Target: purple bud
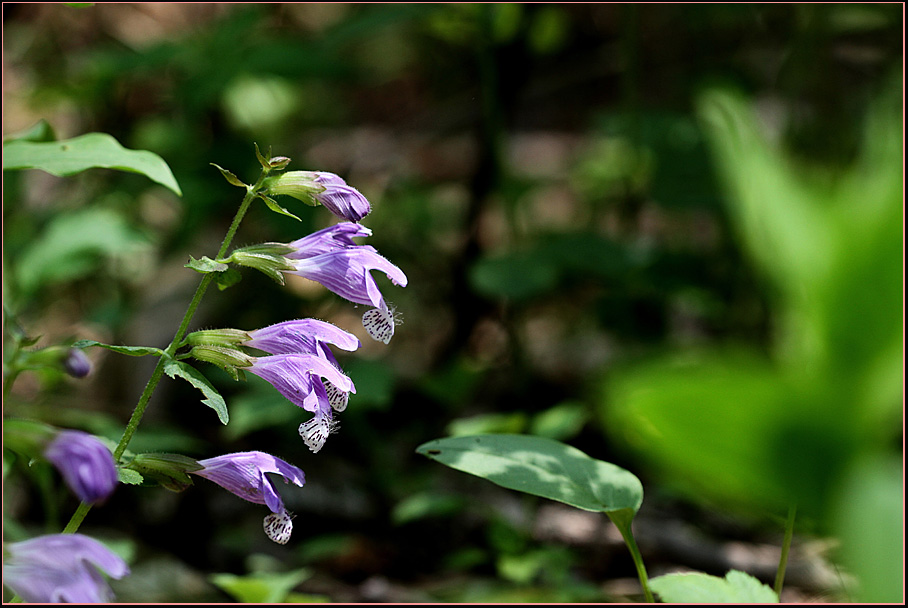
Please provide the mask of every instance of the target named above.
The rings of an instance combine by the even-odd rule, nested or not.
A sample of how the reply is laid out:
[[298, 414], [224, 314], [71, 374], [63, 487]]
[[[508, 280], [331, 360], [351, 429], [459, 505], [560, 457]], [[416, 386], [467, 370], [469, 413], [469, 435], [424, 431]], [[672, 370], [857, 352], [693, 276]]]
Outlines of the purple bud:
[[78, 378], [82, 378], [88, 375], [92, 368], [91, 362], [81, 349], [75, 348], [71, 348], [63, 364], [66, 371], [69, 375]]
[[81, 431], [63, 430], [45, 448], [44, 455], [60, 472], [71, 491], [82, 501], [88, 503], [96, 503], [105, 500], [114, 490], [118, 481], [116, 467], [111, 453], [105, 445], [92, 435]]

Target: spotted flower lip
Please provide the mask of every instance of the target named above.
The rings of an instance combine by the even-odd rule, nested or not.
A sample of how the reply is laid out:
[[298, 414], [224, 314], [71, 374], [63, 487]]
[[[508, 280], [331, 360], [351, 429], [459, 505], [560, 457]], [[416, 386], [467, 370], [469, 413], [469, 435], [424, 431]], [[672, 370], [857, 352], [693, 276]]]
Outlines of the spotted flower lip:
[[264, 519], [264, 529], [269, 538], [284, 545], [289, 539], [292, 528], [292, 517], [286, 509], [282, 499], [275, 489], [272, 480], [268, 478], [267, 473], [279, 474], [288, 483], [303, 487], [305, 480], [303, 471], [281, 459], [260, 451], [233, 453], [198, 461], [203, 468], [191, 473], [205, 478], [217, 484], [239, 497], [253, 503], [266, 505], [272, 512]]
[[42, 536], [19, 542], [7, 543], [5, 549], [9, 556], [3, 567], [4, 583], [25, 601], [33, 603], [108, 603], [113, 601], [113, 593], [98, 570], [102, 570], [115, 579], [123, 578], [131, 572], [123, 560], [98, 541], [80, 534], [54, 534]]
[[44, 450], [44, 456], [59, 470], [67, 485], [80, 500], [87, 503], [97, 503], [106, 500], [114, 490], [118, 482], [116, 467], [111, 453], [104, 444], [91, 434], [74, 430], [64, 430], [59, 432]]
[[322, 383], [313, 381], [319, 376], [342, 391], [355, 393], [355, 387], [351, 379], [341, 372], [337, 367], [322, 356], [311, 354], [292, 353], [254, 358], [253, 365], [243, 369], [265, 379], [286, 398], [297, 406], [314, 413], [319, 411], [330, 413], [331, 406]]

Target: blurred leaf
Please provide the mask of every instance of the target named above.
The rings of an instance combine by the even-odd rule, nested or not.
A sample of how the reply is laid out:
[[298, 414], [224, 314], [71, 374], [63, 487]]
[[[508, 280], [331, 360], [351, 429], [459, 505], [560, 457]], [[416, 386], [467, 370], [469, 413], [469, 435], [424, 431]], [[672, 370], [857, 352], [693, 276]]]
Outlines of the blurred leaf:
[[213, 409], [217, 413], [218, 417], [222, 424], [226, 425], [229, 419], [226, 404], [224, 400], [203, 374], [189, 364], [171, 359], [166, 362], [164, 368], [164, 372], [172, 378], [181, 377], [187, 381], [202, 392], [205, 397], [202, 402]]
[[34, 125], [22, 131], [4, 137], [4, 143], [18, 140], [34, 142], [43, 142], [54, 141], [56, 137], [54, 130], [48, 122], [42, 118]]
[[855, 595], [860, 602], [897, 604], [903, 600], [904, 586], [904, 546], [903, 542], [904, 522], [904, 476], [903, 463], [896, 458], [876, 456], [862, 459], [848, 470], [834, 496], [835, 528], [841, 541], [842, 560], [859, 581]]
[[558, 277], [557, 269], [551, 260], [547, 259], [536, 252], [515, 253], [480, 259], [470, 270], [469, 276], [473, 289], [483, 295], [514, 300], [524, 300], [552, 290], [557, 285]]
[[587, 420], [588, 416], [587, 409], [583, 403], [574, 401], [565, 401], [536, 415], [532, 418], [529, 430], [530, 434], [546, 437], [556, 440], [562, 441], [574, 436], [578, 433]]
[[779, 599], [773, 590], [755, 578], [743, 572], [732, 570], [727, 573], [725, 579], [701, 573], [680, 573], [663, 575], [650, 580], [651, 589], [659, 594], [664, 603], [694, 603], [698, 604], [721, 603], [778, 603]]
[[238, 439], [252, 432], [263, 429], [298, 422], [300, 411], [294, 407], [278, 393], [265, 381], [250, 375], [247, 383], [248, 389], [233, 399], [231, 405], [231, 419], [230, 424], [222, 428], [222, 433], [225, 438], [231, 441]]
[[103, 258], [120, 258], [138, 253], [148, 248], [149, 242], [145, 237], [129, 225], [123, 216], [109, 209], [89, 208], [54, 216], [41, 234], [24, 250], [16, 261], [15, 273], [20, 289], [28, 294], [43, 286], [71, 280], [89, 275], [96, 271]]
[[229, 594], [241, 603], [277, 603], [285, 601], [291, 590], [299, 584], [311, 577], [309, 569], [299, 569], [285, 573], [258, 573], [241, 576], [230, 574], [214, 574], [210, 576], [211, 582]]
[[107, 168], [143, 174], [152, 180], [165, 186], [178, 195], [182, 195], [180, 188], [166, 162], [153, 152], [130, 150], [123, 147], [110, 135], [103, 133], [90, 133], [72, 139], [53, 142], [34, 142], [19, 140], [3, 144], [3, 169], [40, 169], [57, 176], [69, 176], [93, 168]]
[[400, 525], [425, 518], [449, 516], [458, 513], [467, 505], [464, 497], [449, 495], [440, 495], [436, 493], [424, 492], [410, 496], [396, 504], [392, 511], [392, 520], [396, 525]]
[[506, 414], [499, 414], [495, 413], [481, 414], [471, 417], [452, 420], [446, 427], [447, 433], [451, 436], [458, 436], [497, 433], [523, 433], [527, 426], [527, 415], [521, 412]]
[[525, 435], [508, 435], [502, 434], [440, 439], [425, 443], [417, 448], [417, 452], [448, 466], [486, 479], [504, 487], [559, 501], [585, 510], [610, 513], [626, 512], [632, 517], [643, 501], [642, 485], [634, 475], [616, 465], [593, 459], [577, 449], [550, 439]]
[[767, 363], [751, 353], [730, 351], [716, 354], [688, 354], [656, 360], [617, 372], [608, 380], [605, 427], [660, 468], [668, 479], [704, 497], [717, 498], [744, 504], [751, 500], [758, 504], [785, 507], [787, 503], [774, 476], [773, 433], [792, 405], [785, 398], [785, 387]]
[[145, 356], [149, 355], [160, 356], [164, 355], [164, 351], [155, 347], [127, 346], [111, 345], [98, 342], [93, 340], [84, 339], [73, 343], [72, 347], [82, 349], [94, 346], [98, 346], [122, 354], [132, 356]]
[[354, 382], [358, 393], [349, 396], [351, 401], [357, 409], [365, 407], [380, 409], [385, 409], [392, 403], [396, 381], [395, 371], [385, 361], [357, 358], [349, 361], [344, 367], [345, 372]]

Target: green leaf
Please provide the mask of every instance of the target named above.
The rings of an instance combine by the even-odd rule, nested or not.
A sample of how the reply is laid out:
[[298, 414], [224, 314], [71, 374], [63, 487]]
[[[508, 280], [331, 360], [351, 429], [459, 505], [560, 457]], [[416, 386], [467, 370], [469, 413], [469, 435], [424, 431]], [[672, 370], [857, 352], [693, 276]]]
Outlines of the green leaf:
[[201, 259], [196, 259], [190, 256], [190, 262], [183, 266], [204, 274], [214, 272], [224, 272], [230, 268], [227, 264], [215, 261], [204, 255]]
[[732, 570], [727, 573], [725, 579], [701, 573], [679, 573], [660, 576], [650, 580], [651, 589], [660, 595], [662, 600], [667, 603], [778, 603], [779, 599], [773, 590], [752, 576], [739, 571]]
[[174, 360], [170, 360], [165, 364], [164, 372], [172, 378], [180, 377], [187, 381], [193, 386], [201, 391], [206, 398], [201, 401], [205, 404], [215, 410], [221, 423], [226, 425], [229, 419], [226, 404], [223, 398], [211, 384], [203, 374], [188, 364]]
[[39, 169], [58, 176], [70, 176], [92, 168], [107, 168], [143, 174], [150, 179], [165, 186], [178, 195], [182, 195], [180, 188], [169, 167], [161, 157], [149, 151], [129, 150], [120, 145], [114, 137], [104, 133], [91, 133], [67, 140], [41, 143], [18, 140], [3, 145], [3, 169]]
[[247, 188], [249, 187], [240, 180], [230, 171], [225, 169], [214, 163], [209, 163], [213, 166], [219, 170], [224, 178], [231, 184], [240, 187]]
[[418, 447], [417, 452], [453, 468], [481, 477], [504, 487], [562, 502], [585, 510], [634, 516], [642, 503], [643, 491], [640, 481], [631, 473], [615, 465], [591, 458], [575, 448], [547, 438], [525, 435], [498, 434], [448, 438], [430, 441]]
[[153, 347], [133, 346], [123, 346], [106, 344], [91, 340], [84, 339], [73, 343], [72, 347], [81, 349], [94, 346], [98, 346], [104, 348], [123, 354], [131, 356], [144, 356], [151, 355], [160, 356], [164, 355], [164, 351], [158, 348]]
[[17, 140], [36, 142], [55, 141], [55, 134], [53, 128], [46, 120], [42, 118], [34, 125], [22, 131], [9, 135], [4, 138], [4, 143], [8, 143]]
[[118, 482], [133, 485], [139, 485], [143, 483], [144, 479], [140, 473], [131, 469], [117, 467]]
[[227, 268], [229, 269], [216, 275], [217, 288], [222, 291], [236, 284], [241, 281], [242, 277], [241, 273], [237, 270], [232, 268]]
[[269, 209], [275, 212], [292, 218], [298, 220], [296, 221], [301, 221], [300, 218], [290, 212], [281, 206], [275, 201], [271, 198], [265, 195], [260, 193], [258, 196], [264, 200]]
[[213, 584], [229, 594], [241, 603], [278, 603], [284, 601], [292, 589], [312, 576], [308, 569], [299, 569], [290, 572], [282, 573], [258, 573], [241, 576], [224, 573], [211, 575], [210, 579]]

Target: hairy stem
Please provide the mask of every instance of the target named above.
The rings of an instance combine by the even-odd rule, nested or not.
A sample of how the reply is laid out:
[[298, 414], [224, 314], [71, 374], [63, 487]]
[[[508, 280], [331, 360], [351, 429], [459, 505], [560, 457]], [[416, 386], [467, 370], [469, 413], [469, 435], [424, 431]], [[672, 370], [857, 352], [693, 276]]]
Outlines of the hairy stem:
[[[163, 375], [166, 362], [173, 358], [206, 291], [214, 278], [214, 273], [207, 273], [202, 279], [172, 340], [158, 361], [140, 397], [113, 455], [114, 461], [119, 461], [136, 431], [139, 425], [153, 393]], [[255, 184], [248, 188], [245, 195], [217, 254], [216, 258], [222, 258], [226, 253], [246, 212], [268, 173], [265, 169]], [[64, 529], [64, 533], [72, 533], [76, 532], [92, 506], [82, 502]]]

